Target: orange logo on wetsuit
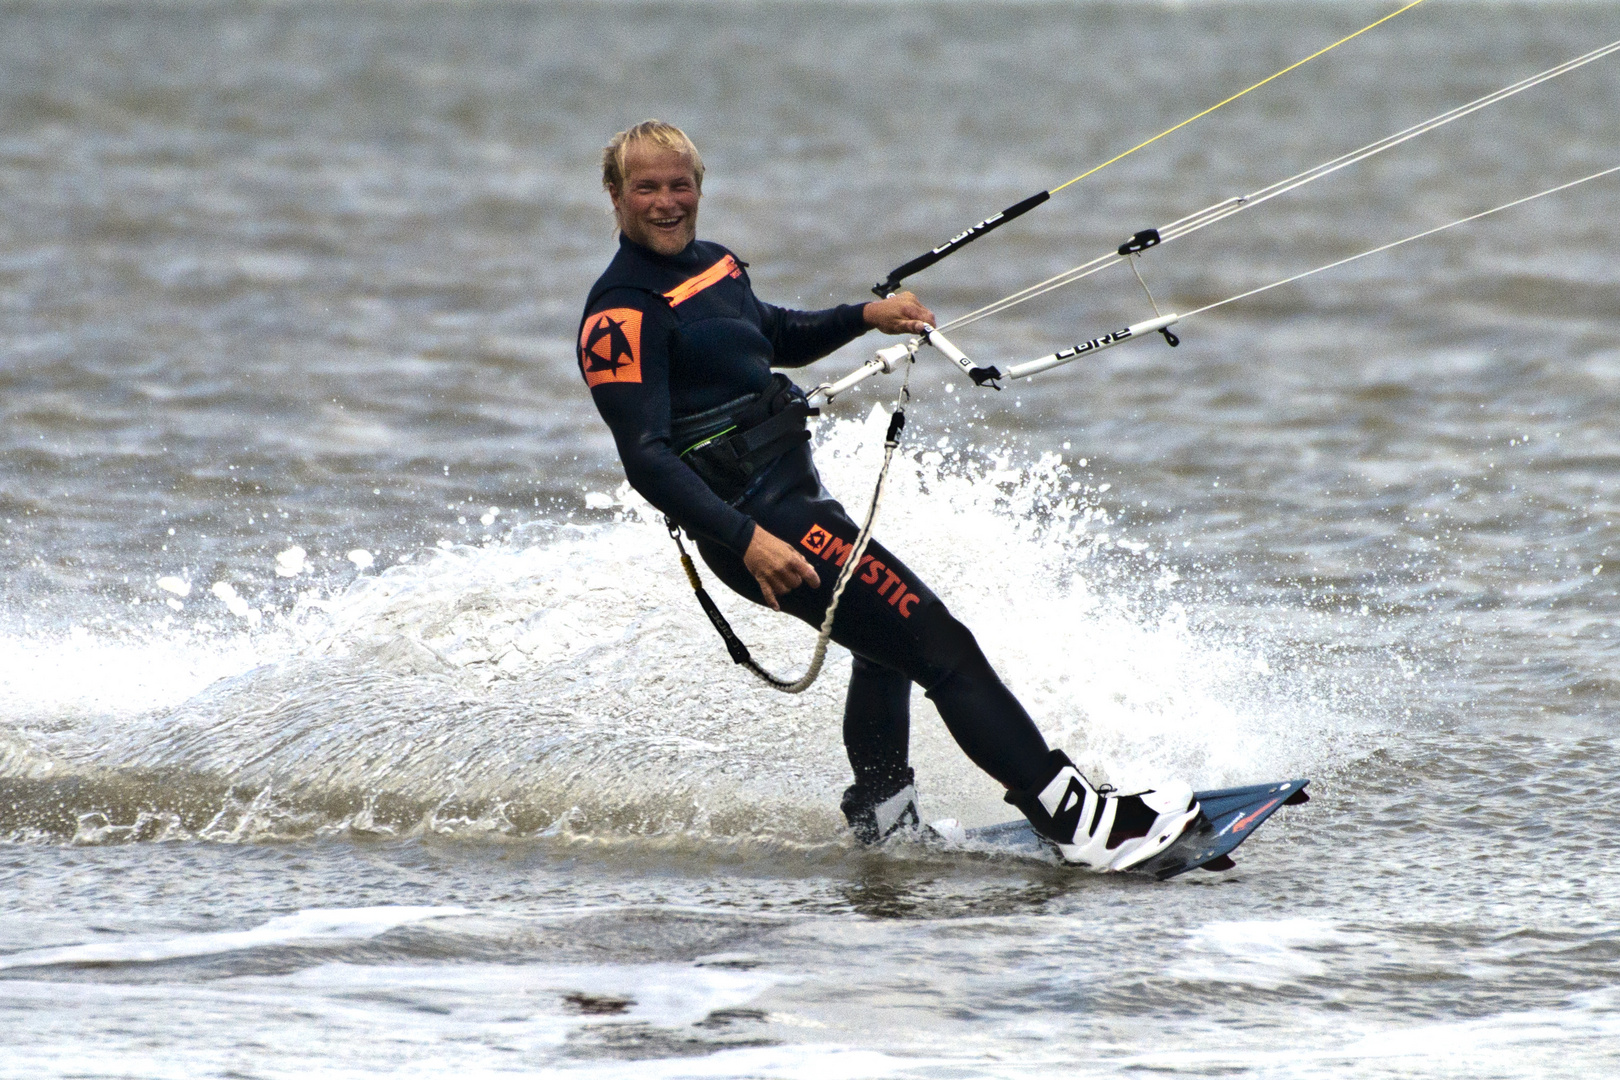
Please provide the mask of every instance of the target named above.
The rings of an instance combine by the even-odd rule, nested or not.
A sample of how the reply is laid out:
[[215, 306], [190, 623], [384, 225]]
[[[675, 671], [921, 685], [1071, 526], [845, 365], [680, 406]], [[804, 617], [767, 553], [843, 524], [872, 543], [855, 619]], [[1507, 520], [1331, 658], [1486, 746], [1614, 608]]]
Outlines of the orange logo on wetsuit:
[[690, 278], [663, 294], [672, 308], [682, 303], [706, 289], [729, 277], [738, 278], [742, 277], [742, 270], [733, 256], [729, 254], [704, 271]]
[[802, 546], [818, 556], [824, 551], [829, 541], [833, 539], [830, 533], [818, 525], [813, 525], [801, 542]]
[[593, 387], [606, 382], [641, 383], [640, 338], [642, 312], [628, 308], [614, 308], [587, 317], [579, 343], [581, 367], [588, 385]]
[[[876, 592], [897, 609], [902, 618], [909, 618], [915, 605], [921, 599], [917, 594], [910, 592], [899, 575], [871, 555], [862, 555], [856, 576], [852, 578], [870, 586], [877, 586]], [[854, 544], [842, 541], [820, 526], [815, 524], [800, 542], [806, 550], [839, 567], [845, 566]]]

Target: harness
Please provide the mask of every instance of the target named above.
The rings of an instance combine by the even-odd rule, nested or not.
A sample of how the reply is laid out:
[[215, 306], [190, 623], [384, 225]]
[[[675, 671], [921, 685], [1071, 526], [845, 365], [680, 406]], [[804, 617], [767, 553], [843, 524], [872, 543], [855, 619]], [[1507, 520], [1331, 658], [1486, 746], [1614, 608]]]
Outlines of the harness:
[[803, 393], [782, 373], [773, 373], [770, 384], [758, 394], [744, 396], [714, 409], [672, 421], [671, 437], [681, 459], [721, 498], [733, 503], [744, 494], [751, 481], [787, 452], [810, 441], [807, 418], [820, 412], [810, 407]]

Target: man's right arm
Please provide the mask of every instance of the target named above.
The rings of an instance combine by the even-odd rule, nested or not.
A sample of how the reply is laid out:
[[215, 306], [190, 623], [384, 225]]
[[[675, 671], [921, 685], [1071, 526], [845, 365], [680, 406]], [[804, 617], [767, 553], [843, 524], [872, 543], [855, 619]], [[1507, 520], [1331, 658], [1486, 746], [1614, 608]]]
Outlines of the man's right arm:
[[707, 538], [743, 557], [756, 530], [753, 520], [723, 501], [681, 460], [671, 444], [668, 339], [672, 327], [667, 310], [632, 289], [607, 292], [584, 322], [577, 355], [597, 409], [610, 427], [629, 483], [648, 501], [694, 535]]

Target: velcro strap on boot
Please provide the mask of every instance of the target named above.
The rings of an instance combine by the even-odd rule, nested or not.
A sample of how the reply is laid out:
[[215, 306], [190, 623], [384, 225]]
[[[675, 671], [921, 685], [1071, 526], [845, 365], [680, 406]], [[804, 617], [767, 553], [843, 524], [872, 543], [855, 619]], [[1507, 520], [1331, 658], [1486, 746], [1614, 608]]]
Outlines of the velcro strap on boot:
[[1023, 812], [1037, 832], [1059, 844], [1082, 844], [1096, 832], [1105, 801], [1099, 794], [1089, 791], [1070, 760], [1061, 750], [1053, 749], [1049, 753], [1041, 779], [1027, 791], [1009, 790], [1003, 799]]

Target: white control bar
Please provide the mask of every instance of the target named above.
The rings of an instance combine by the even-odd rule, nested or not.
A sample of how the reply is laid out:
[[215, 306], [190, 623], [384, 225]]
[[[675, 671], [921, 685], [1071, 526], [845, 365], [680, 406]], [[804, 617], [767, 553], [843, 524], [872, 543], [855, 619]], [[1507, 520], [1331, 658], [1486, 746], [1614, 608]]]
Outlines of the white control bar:
[[856, 385], [877, 374], [892, 372], [899, 363], [907, 359], [915, 347], [915, 343], [906, 343], [879, 350], [874, 358], [847, 375], [831, 383], [823, 383], [808, 394], [808, 404], [813, 408], [818, 408]]
[[931, 329], [921, 340], [933, 346], [965, 373], [970, 375], [976, 366], [972, 361], [938, 331]]
[[808, 396], [810, 407], [818, 407], [829, 402], [847, 390], [873, 376], [882, 373], [892, 373], [900, 364], [909, 360], [923, 343], [931, 344], [964, 372], [971, 373], [975, 366], [971, 360], [936, 330], [931, 329], [927, 334], [878, 350], [873, 358], [854, 371], [834, 382], [819, 385]]
[[902, 363], [907, 362], [924, 342], [932, 345], [964, 373], [972, 377], [976, 371], [982, 377], [1020, 379], [1063, 365], [1081, 357], [1131, 339], [1163, 330], [1179, 321], [1180, 315], [1172, 313], [1141, 322], [1035, 360], [1010, 367], [1004, 371], [980, 368], [937, 330], [930, 329], [927, 334], [878, 350], [873, 358], [854, 371], [836, 381], [818, 386], [807, 397], [812, 408], [824, 405], [854, 386], [877, 374], [891, 373]]
[[1130, 339], [1162, 330], [1179, 321], [1180, 315], [1172, 313], [1145, 321], [1032, 361], [1010, 367], [1000, 374], [1012, 379], [1024, 378], [1065, 364], [1087, 354], [1108, 348]]

